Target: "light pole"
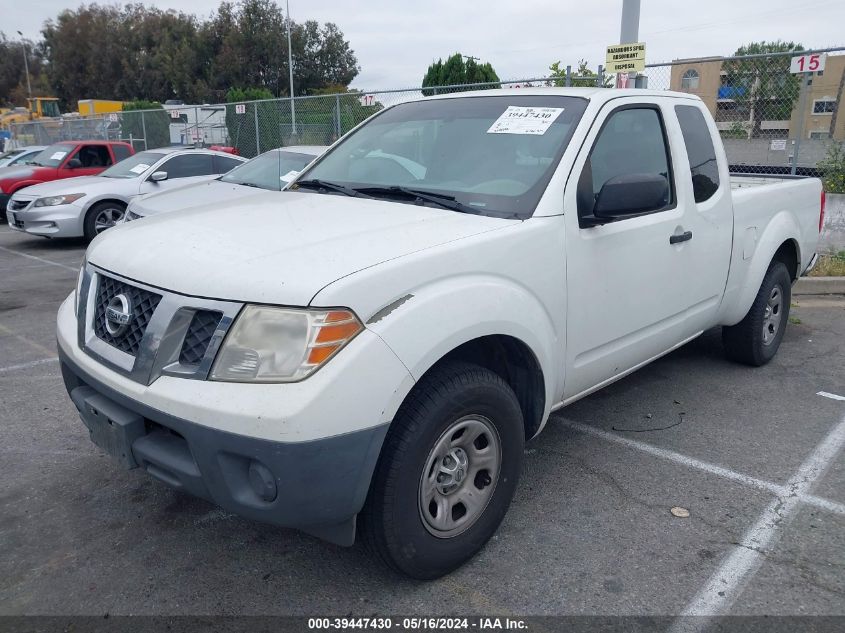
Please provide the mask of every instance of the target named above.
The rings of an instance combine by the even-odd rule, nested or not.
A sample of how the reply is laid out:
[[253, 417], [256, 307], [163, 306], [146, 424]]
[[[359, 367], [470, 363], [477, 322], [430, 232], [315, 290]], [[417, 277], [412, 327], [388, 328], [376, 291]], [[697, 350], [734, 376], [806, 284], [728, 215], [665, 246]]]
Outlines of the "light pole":
[[25, 40], [23, 38], [23, 33], [18, 30], [17, 32], [21, 37], [22, 46], [23, 50], [26, 76], [27, 82], [28, 97], [31, 99], [32, 95], [30, 77], [28, 69], [28, 58]]
[[[623, 4], [621, 17], [620, 40], [620, 44], [637, 43], [639, 38], [638, 33], [640, 14], [640, 0], [623, 0]], [[647, 77], [638, 78], [637, 72], [629, 73], [624, 86], [617, 85], [617, 87], [647, 87], [643, 83], [647, 81]]]
[[289, 81], [290, 105], [292, 124], [292, 132], [295, 137], [297, 132], [295, 113], [294, 90], [293, 78], [292, 57], [291, 34], [291, 22], [289, 6], [289, 1], [286, 0], [287, 26], [288, 57], [289, 67]]

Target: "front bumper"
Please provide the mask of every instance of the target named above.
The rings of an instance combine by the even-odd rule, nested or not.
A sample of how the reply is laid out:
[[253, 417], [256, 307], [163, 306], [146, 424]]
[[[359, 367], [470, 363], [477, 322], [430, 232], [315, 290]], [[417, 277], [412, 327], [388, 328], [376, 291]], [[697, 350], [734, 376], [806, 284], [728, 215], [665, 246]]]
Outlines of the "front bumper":
[[79, 237], [83, 235], [84, 208], [74, 204], [70, 204], [33, 208], [31, 202], [25, 209], [16, 211], [6, 211], [6, 215], [13, 214], [16, 222], [8, 222], [12, 228], [34, 235], [52, 237]]
[[94, 442], [109, 452], [126, 468], [140, 467], [157, 479], [174, 488], [205, 499], [246, 518], [286, 527], [296, 528], [341, 545], [351, 545], [355, 538], [355, 517], [363, 505], [388, 424], [323, 439], [304, 442], [280, 442], [240, 435], [203, 426], [153, 408], [124, 396], [85, 371], [58, 347], [64, 383]]

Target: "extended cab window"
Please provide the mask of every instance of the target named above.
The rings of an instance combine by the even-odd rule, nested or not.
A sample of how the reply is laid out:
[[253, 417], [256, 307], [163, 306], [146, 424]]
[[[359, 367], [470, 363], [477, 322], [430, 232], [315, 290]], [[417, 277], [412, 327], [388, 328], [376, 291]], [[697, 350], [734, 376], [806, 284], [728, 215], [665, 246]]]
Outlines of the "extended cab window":
[[710, 198], [719, 188], [719, 182], [718, 164], [710, 130], [701, 109], [693, 106], [677, 105], [675, 109], [681, 128], [689, 161], [695, 202], [702, 202]]
[[168, 179], [172, 179], [201, 176], [210, 175], [214, 174], [212, 155], [208, 154], [183, 154], [175, 157], [165, 162], [161, 169], [162, 171], [166, 171], [168, 175]]
[[[670, 159], [660, 113], [656, 108], [642, 107], [626, 107], [611, 114], [604, 124], [594, 144], [578, 182], [578, 215], [583, 218], [598, 216], [602, 207], [608, 212], [607, 221], [622, 219], [626, 216], [663, 210], [671, 205], [673, 198], [673, 190], [669, 167]], [[644, 195], [637, 196], [639, 204], [633, 204], [635, 187], [637, 192], [647, 189]]]

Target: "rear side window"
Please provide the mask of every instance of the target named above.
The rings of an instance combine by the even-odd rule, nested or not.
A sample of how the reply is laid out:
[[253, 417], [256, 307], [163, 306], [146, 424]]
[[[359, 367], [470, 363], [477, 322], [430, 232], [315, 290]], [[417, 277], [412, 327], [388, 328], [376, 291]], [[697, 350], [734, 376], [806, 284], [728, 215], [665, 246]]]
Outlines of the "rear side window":
[[184, 154], [175, 157], [167, 161], [160, 169], [168, 173], [168, 179], [202, 176], [214, 174], [213, 168], [212, 155], [208, 154]]
[[213, 157], [215, 165], [214, 169], [214, 173], [220, 174], [224, 174], [244, 162], [231, 158], [214, 155]]
[[116, 163], [124, 159], [129, 157], [131, 154], [129, 147], [125, 145], [114, 145], [112, 146], [115, 157]]
[[701, 109], [693, 106], [677, 105], [675, 109], [681, 128], [689, 160], [695, 203], [703, 202], [713, 196], [718, 189], [720, 183], [716, 155], [710, 130]]

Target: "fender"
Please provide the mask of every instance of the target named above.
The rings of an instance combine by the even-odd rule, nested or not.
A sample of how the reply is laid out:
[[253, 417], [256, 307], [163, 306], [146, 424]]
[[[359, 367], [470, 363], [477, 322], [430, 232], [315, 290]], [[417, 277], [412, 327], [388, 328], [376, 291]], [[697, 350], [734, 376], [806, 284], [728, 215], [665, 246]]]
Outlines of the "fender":
[[[408, 369], [416, 382], [438, 361], [457, 347], [472, 340], [489, 335], [511, 336], [525, 344], [535, 356], [543, 374], [546, 396], [541, 428], [547, 418], [552, 404], [556, 401], [563, 383], [562, 372], [554, 362], [563, 344], [555, 330], [553, 320], [537, 297], [526, 288], [508, 279], [492, 275], [473, 274], [448, 277], [417, 288], [386, 308], [396, 307], [383, 316], [379, 313], [366, 316], [367, 327], [382, 338]], [[390, 405], [398, 408], [406, 393], [393, 395], [401, 397]]]
[[[746, 227], [736, 232], [732, 256], [732, 263], [725, 295], [723, 300], [719, 325], [734, 325], [744, 318], [751, 306], [759, 290], [767, 270], [775, 254], [782, 244], [788, 241], [794, 244], [798, 258], [799, 269], [803, 258], [797, 237], [803, 235], [793, 212], [782, 210], [774, 215], [758, 237], [756, 244], [750, 238], [746, 239], [745, 232], [754, 227]], [[793, 270], [789, 272], [793, 279], [798, 277], [799, 271]]]
[[128, 205], [131, 199], [126, 197], [114, 194], [102, 194], [86, 201], [83, 207], [83, 216], [89, 211], [92, 206], [101, 202], [111, 202], [118, 203], [124, 206]]

